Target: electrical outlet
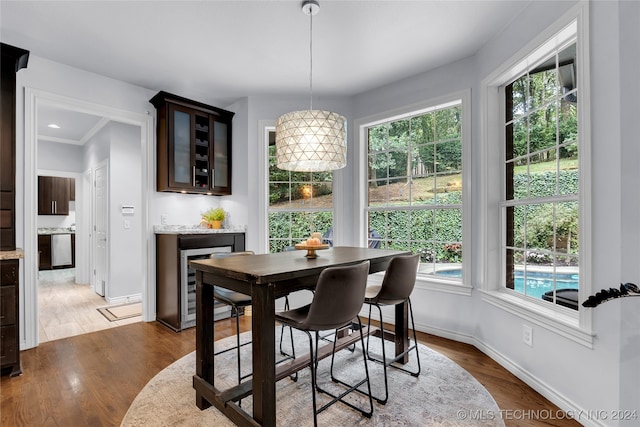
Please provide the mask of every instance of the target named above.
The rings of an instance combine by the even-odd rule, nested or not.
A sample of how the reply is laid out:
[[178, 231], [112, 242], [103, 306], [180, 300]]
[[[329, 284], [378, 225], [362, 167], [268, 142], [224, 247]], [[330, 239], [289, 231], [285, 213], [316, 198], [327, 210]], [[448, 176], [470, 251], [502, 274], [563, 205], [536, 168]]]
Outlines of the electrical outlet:
[[531, 347], [533, 346], [533, 331], [531, 327], [523, 324], [522, 332], [523, 340], [524, 343]]
[[166, 214], [161, 214], [160, 217], [161, 225], [167, 225], [168, 219], [168, 215]]

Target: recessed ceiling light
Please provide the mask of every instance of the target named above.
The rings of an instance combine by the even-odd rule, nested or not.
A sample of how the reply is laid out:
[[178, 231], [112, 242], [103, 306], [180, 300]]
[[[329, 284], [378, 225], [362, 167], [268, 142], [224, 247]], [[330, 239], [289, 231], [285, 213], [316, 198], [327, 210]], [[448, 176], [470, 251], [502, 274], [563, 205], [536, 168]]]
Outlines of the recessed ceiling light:
[[48, 125], [49, 128], [58, 129], [60, 129], [60, 126], [54, 123], [52, 123]]

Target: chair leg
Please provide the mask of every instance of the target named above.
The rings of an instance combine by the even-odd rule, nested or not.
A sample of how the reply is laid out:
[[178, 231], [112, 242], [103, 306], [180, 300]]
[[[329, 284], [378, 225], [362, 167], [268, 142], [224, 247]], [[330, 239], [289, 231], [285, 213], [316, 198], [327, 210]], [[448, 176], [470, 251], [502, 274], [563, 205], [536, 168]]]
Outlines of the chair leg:
[[[279, 348], [281, 356], [282, 355], [286, 357], [276, 363], [279, 363], [289, 359], [294, 359], [296, 358], [294, 342], [293, 337], [293, 327], [282, 324], [281, 327], [280, 339]], [[289, 329], [290, 334], [291, 354], [288, 354], [283, 348], [283, 337], [285, 328]], [[285, 296], [285, 300], [284, 309], [285, 311], [290, 309], [289, 301], [287, 296]], [[295, 382], [298, 378], [298, 373], [297, 370], [294, 374], [290, 375], [291, 380]]]
[[240, 384], [242, 379], [241, 369], [240, 340], [239, 320], [239, 316], [238, 307], [234, 306], [232, 307], [235, 312], [236, 329], [237, 361], [238, 384]]
[[[358, 322], [363, 361], [365, 370], [365, 378], [357, 383], [355, 384], [349, 384], [335, 377], [333, 373], [333, 369], [336, 349], [336, 343], [334, 340], [330, 370], [331, 380], [348, 388], [347, 390], [337, 396], [317, 386], [318, 390], [328, 395], [333, 398], [330, 402], [326, 404], [317, 411], [321, 412], [326, 409], [331, 405], [339, 401], [353, 409], [361, 413], [365, 417], [370, 418], [373, 413], [373, 404], [370, 381], [365, 349], [364, 338], [360, 316], [357, 316]], [[369, 401], [369, 409], [368, 411], [353, 404], [343, 399], [345, 396], [353, 391], [358, 392], [367, 396]], [[359, 389], [360, 386], [365, 383], [367, 384], [367, 391], [366, 393]]]
[[[381, 306], [377, 305], [376, 306], [379, 312], [379, 316], [380, 324], [382, 335], [381, 339], [382, 351], [383, 370], [385, 390], [385, 394], [383, 399], [376, 398], [377, 401], [382, 404], [386, 404], [388, 400], [388, 386], [386, 350], [385, 351], [386, 346], [385, 343], [383, 323]], [[370, 357], [370, 360], [376, 360], [374, 359]]]
[[304, 331], [307, 335], [309, 340], [310, 352], [310, 362], [309, 364], [311, 372], [312, 390], [312, 402], [314, 421], [314, 427], [317, 427], [317, 415], [319, 411], [317, 411], [316, 393], [317, 381], [316, 374], [317, 376], [317, 342], [316, 345], [316, 350], [314, 351], [312, 336], [308, 331]]
[[411, 301], [409, 297], [408, 302], [409, 310], [412, 326], [414, 341], [414, 345], [416, 353], [417, 362], [418, 368], [417, 372], [413, 373], [410, 372], [411, 375], [415, 377], [419, 376], [421, 372], [420, 358], [419, 354], [417, 336], [414, 319]]
[[[373, 397], [378, 402], [385, 405], [388, 400], [388, 384], [387, 367], [391, 367], [402, 371], [416, 377], [420, 375], [421, 371], [421, 367], [418, 346], [417, 336], [413, 314], [412, 305], [410, 299], [407, 299], [411, 323], [411, 327], [413, 331], [413, 345], [411, 345], [403, 352], [388, 360], [386, 356], [386, 349], [384, 335], [384, 330], [381, 306], [378, 304], [370, 304], [369, 317], [368, 325], [370, 326], [371, 320], [371, 306], [375, 305], [379, 312], [379, 318], [381, 333], [382, 359], [378, 359], [374, 357], [369, 353], [368, 340], [367, 341], [367, 355], [369, 360], [382, 364], [384, 376], [385, 392], [384, 398]], [[404, 357], [406, 354], [415, 349], [418, 369], [414, 372], [394, 364]]]
[[[283, 342], [283, 337], [285, 325], [282, 325], [280, 337], [280, 341], [279, 348], [281, 354], [285, 356], [291, 356], [285, 352], [284, 352], [282, 344]], [[286, 311], [290, 309], [288, 297], [289, 296], [285, 296], [285, 300], [284, 309]], [[291, 327], [289, 327], [289, 328], [291, 332]]]

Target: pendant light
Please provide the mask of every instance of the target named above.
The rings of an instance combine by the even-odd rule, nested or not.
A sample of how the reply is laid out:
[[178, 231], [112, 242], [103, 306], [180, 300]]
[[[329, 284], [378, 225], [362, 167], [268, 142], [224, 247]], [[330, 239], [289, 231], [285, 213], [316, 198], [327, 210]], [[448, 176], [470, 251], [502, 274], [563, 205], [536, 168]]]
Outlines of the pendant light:
[[286, 170], [302, 172], [309, 172], [330, 171], [340, 169], [346, 166], [345, 118], [340, 114], [323, 110], [314, 110], [312, 102], [313, 86], [313, 45], [312, 41], [313, 23], [313, 16], [319, 12], [319, 3], [314, 0], [305, 0], [302, 5], [302, 12], [310, 17], [310, 74], [309, 78], [310, 94], [310, 109], [287, 113], [278, 118], [276, 124], [276, 145], [277, 167]]

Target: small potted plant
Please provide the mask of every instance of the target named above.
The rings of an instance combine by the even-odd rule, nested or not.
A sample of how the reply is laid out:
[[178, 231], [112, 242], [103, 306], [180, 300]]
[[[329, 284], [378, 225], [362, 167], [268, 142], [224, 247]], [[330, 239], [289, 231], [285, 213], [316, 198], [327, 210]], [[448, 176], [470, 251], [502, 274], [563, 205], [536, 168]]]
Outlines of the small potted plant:
[[212, 208], [201, 214], [202, 219], [200, 223], [204, 225], [208, 228], [215, 229], [220, 229], [222, 225], [223, 219], [224, 221], [226, 215], [225, 211], [221, 208]]

